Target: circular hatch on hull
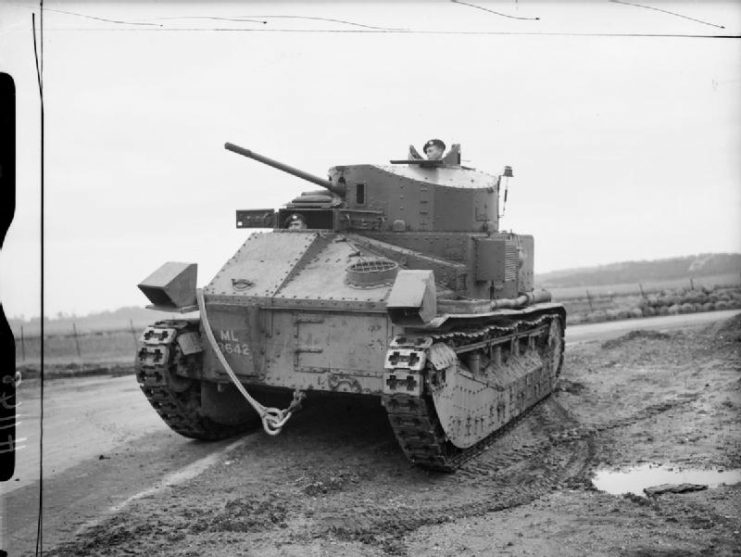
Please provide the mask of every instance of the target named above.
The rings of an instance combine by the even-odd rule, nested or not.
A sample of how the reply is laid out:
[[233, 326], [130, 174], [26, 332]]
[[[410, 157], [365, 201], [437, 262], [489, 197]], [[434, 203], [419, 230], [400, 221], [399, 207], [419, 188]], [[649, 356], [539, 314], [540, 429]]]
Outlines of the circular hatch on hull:
[[367, 288], [392, 284], [395, 278], [399, 268], [397, 263], [391, 260], [380, 258], [366, 258], [349, 265], [346, 270], [347, 276], [347, 281], [349, 285], [360, 288]]

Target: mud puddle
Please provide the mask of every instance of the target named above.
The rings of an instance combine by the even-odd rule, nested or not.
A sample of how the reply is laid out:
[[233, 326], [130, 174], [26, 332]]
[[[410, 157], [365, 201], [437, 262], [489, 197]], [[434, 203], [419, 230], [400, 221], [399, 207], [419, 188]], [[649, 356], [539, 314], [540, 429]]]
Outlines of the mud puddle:
[[644, 489], [665, 484], [673, 485], [688, 484], [697, 484], [713, 488], [723, 484], [730, 485], [741, 483], [741, 469], [728, 470], [724, 469], [708, 470], [687, 469], [651, 464], [646, 464], [624, 470], [600, 470], [595, 473], [592, 482], [596, 489], [615, 495], [631, 493], [637, 495], [645, 495]]

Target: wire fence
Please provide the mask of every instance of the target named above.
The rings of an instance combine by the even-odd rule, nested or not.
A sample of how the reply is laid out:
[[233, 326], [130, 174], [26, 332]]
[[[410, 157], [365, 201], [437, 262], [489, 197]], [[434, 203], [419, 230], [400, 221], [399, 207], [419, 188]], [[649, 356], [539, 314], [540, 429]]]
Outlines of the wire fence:
[[677, 279], [669, 279], [658, 281], [650, 281], [601, 285], [597, 286], [571, 286], [567, 287], [551, 286], [545, 286], [553, 295], [556, 300], [563, 301], [592, 297], [597, 298], [637, 295], [645, 297], [651, 294], [656, 294], [667, 291], [681, 292], [701, 290], [711, 291], [718, 289], [732, 288], [741, 286], [741, 273], [737, 274], [729, 274], [706, 277], [688, 277]]
[[[133, 361], [139, 346], [139, 339], [141, 328], [137, 329], [131, 321], [121, 328], [96, 331], [82, 331], [76, 322], [72, 322], [66, 332], [57, 330], [52, 334], [45, 335], [43, 344], [44, 358], [49, 364], [72, 363], [80, 364], [109, 362], [111, 363]], [[17, 363], [31, 365], [40, 363], [42, 346], [41, 339], [37, 330], [30, 333], [24, 326], [19, 326], [14, 329]]]
[[567, 311], [567, 322], [573, 324], [584, 322], [596, 322], [689, 313], [741, 309], [741, 286], [707, 287], [698, 287], [691, 279], [688, 288], [660, 289], [648, 289], [639, 283], [636, 289], [630, 293], [601, 292], [595, 293], [589, 289], [583, 290], [582, 295], [565, 298], [554, 296], [554, 300], [563, 304]]

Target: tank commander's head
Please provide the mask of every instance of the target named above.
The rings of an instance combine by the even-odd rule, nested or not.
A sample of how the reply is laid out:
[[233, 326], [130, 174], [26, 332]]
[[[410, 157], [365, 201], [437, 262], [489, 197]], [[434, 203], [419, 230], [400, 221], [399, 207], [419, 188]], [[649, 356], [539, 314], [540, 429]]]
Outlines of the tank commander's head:
[[429, 161], [430, 160], [441, 160], [443, 156], [446, 146], [444, 142], [439, 139], [431, 139], [425, 143], [423, 147], [423, 150]]

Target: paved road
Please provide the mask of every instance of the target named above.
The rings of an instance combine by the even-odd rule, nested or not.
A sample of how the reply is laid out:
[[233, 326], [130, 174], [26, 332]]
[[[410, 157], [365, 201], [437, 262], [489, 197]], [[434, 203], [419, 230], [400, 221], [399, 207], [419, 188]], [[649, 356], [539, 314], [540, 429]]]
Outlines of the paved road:
[[[174, 476], [187, 467], [206, 460], [209, 454], [230, 448], [229, 442], [211, 444], [185, 440], [167, 428], [140, 392], [135, 379], [133, 375], [121, 377], [103, 376], [54, 380], [45, 382], [44, 455], [43, 464], [44, 546], [48, 547], [71, 533], [78, 527], [93, 520], [161, 481], [166, 476]], [[34, 551], [39, 494], [39, 381], [26, 381], [19, 388], [19, 413], [18, 438], [26, 438], [17, 452], [16, 474], [11, 481], [0, 484], [3, 504], [0, 508], [0, 548], [13, 550], [11, 556]], [[672, 329], [696, 326], [727, 318], [741, 312], [729, 311], [660, 317], [574, 326], [567, 329], [567, 343], [612, 338], [636, 329]]]
[[[76, 529], [95, 520], [170, 476], [177, 479], [178, 473], [228, 446], [229, 441], [211, 444], [187, 440], [170, 430], [159, 417], [142, 394], [133, 374], [122, 377], [99, 376], [52, 380], [45, 382], [43, 434], [43, 545], [46, 549], [74, 533]], [[22, 382], [18, 392], [20, 402], [17, 435], [22, 441], [16, 453], [16, 472], [11, 480], [0, 484], [0, 547], [13, 556], [34, 553], [40, 494], [39, 469], [39, 384], [38, 380]]]
[[730, 318], [735, 315], [741, 313], [739, 310], [728, 310], [724, 311], [685, 314], [673, 316], [662, 316], [620, 321], [613, 321], [601, 323], [576, 325], [567, 327], [566, 334], [567, 343], [614, 338], [632, 330], [652, 329], [661, 331], [700, 326]]
[[[141, 392], [133, 375], [120, 377], [100, 376], [71, 378], [46, 381], [44, 388], [44, 410], [45, 414], [43, 431], [44, 477], [50, 478], [81, 462], [104, 454], [119, 445], [166, 428]], [[17, 433], [19, 444], [16, 455], [16, 471], [12, 481], [1, 487], [2, 493], [6, 494], [34, 483], [39, 479], [40, 393], [38, 380], [21, 382], [18, 394], [19, 399]]]

